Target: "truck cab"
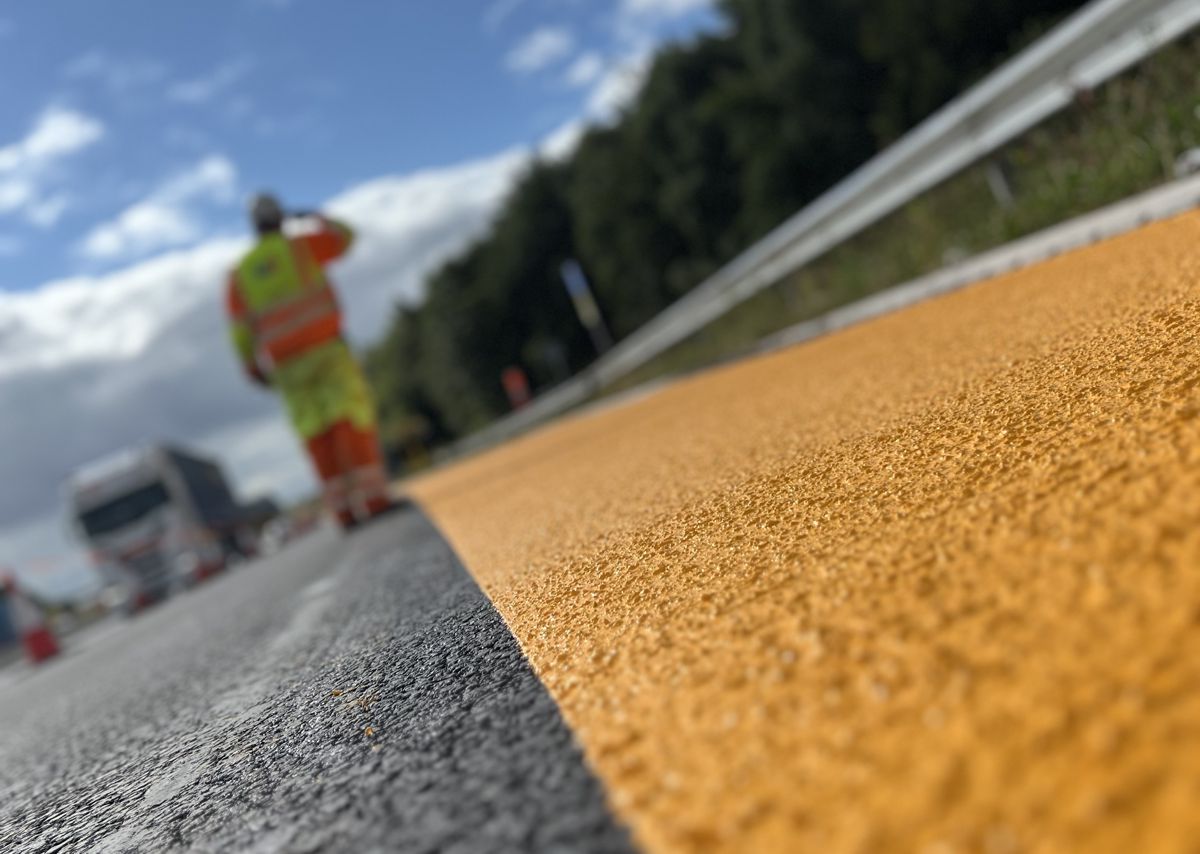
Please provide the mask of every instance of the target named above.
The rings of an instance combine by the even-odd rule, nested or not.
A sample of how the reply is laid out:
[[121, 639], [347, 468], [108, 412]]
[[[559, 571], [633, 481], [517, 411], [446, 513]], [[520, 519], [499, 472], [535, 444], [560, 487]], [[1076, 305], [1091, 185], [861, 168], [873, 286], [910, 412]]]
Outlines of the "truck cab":
[[167, 597], [172, 591], [195, 584], [223, 570], [232, 556], [243, 556], [251, 550], [250, 537], [241, 524], [240, 511], [217, 464], [170, 446], [149, 446], [127, 450], [82, 468], [69, 480], [68, 497], [73, 528], [89, 549], [100, 573], [119, 592], [123, 607], [130, 613]]

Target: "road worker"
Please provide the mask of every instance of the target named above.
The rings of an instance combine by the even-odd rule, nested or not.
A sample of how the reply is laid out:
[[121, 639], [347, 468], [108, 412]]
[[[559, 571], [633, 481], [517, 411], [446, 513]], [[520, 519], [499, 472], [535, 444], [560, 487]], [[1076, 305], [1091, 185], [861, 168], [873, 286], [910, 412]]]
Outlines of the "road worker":
[[[323, 487], [325, 503], [345, 530], [391, 509], [392, 505], [378, 441], [374, 403], [362, 372], [342, 334], [342, 317], [335, 291], [323, 267], [346, 252], [355, 238], [350, 227], [317, 213], [285, 213], [279, 201], [267, 193], [252, 198], [249, 214], [259, 240], [230, 275], [227, 290], [227, 307], [234, 346], [249, 380], [280, 392], [296, 431], [304, 442]], [[317, 228], [291, 236], [283, 234], [285, 219], [309, 219]]]

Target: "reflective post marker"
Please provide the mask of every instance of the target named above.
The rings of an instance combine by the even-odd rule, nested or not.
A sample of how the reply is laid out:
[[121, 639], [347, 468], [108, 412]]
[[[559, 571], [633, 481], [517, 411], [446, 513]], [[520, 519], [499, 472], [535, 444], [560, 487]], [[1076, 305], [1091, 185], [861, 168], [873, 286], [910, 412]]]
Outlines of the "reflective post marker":
[[513, 409], [518, 409], [530, 402], [532, 398], [532, 392], [527, 375], [521, 367], [513, 365], [506, 368], [502, 371], [501, 378], [502, 385]]
[[598, 354], [603, 354], [613, 346], [613, 340], [602, 317], [586, 277], [579, 264], [574, 260], [567, 260], [561, 265], [560, 273], [577, 315], [588, 333]]

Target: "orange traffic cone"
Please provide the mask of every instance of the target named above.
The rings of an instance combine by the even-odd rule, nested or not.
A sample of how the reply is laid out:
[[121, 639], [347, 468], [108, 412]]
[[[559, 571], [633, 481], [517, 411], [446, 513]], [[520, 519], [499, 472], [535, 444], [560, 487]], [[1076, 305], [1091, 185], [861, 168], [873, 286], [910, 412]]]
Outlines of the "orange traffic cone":
[[27, 656], [35, 664], [57, 655], [60, 651], [58, 643], [47, 622], [41, 609], [21, 591], [12, 577], [4, 577], [3, 586], [7, 594], [8, 604], [14, 627], [21, 640]]

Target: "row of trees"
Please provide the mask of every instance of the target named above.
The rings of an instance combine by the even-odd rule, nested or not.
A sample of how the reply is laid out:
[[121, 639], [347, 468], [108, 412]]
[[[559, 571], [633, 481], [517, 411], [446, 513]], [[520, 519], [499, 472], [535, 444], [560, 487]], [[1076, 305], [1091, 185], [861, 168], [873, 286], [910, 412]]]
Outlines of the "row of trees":
[[515, 188], [486, 236], [432, 275], [422, 305], [398, 307], [386, 336], [368, 353], [368, 371], [379, 395], [385, 441], [396, 450], [419, 438], [445, 440], [478, 428], [508, 409], [499, 376], [508, 365], [522, 365], [536, 388], [552, 384], [585, 366], [595, 355], [559, 278], [560, 264], [575, 257], [586, 270], [614, 336], [619, 340], [996, 64], [1046, 26], [1081, 3], [1077, 0], [839, 0], [784, 2], [777, 0], [724, 0], [721, 7], [729, 27], [685, 45], [671, 46], [657, 56], [639, 96], [614, 125], [592, 129], [567, 161], [534, 163]]

